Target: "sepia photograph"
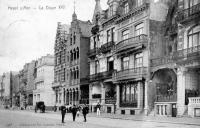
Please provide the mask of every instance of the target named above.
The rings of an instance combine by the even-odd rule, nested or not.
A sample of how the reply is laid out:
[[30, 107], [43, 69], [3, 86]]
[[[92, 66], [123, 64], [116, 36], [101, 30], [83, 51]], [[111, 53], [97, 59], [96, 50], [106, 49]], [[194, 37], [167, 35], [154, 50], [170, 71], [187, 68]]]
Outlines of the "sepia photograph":
[[200, 0], [0, 0], [0, 128], [164, 128], [200, 128]]

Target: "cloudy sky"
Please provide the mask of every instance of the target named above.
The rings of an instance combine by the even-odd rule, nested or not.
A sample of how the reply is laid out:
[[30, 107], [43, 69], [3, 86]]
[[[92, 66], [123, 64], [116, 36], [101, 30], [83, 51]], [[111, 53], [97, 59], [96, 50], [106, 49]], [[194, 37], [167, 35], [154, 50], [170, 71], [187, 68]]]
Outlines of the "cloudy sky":
[[[57, 22], [61, 22], [66, 24], [70, 24], [72, 17], [74, 5], [74, 0], [0, 0], [0, 76], [4, 72], [11, 71], [9, 70], [16, 71], [21, 70], [24, 64], [40, 57], [47, 54], [53, 54], [53, 50], [56, 32]], [[76, 12], [78, 19], [86, 21], [92, 19], [92, 17], [95, 5], [95, 0], [76, 0]], [[107, 0], [101, 0], [102, 9], [107, 9]], [[59, 6], [64, 7], [59, 9]], [[48, 5], [48, 9], [46, 8]]]

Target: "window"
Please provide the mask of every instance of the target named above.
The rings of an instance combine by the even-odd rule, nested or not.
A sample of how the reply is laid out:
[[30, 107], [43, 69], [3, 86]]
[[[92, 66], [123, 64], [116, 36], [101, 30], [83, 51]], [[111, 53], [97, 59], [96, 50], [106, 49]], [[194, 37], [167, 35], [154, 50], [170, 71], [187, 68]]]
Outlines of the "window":
[[143, 4], [143, 0], [137, 0], [137, 7], [141, 6]]
[[111, 30], [107, 30], [107, 42], [110, 42], [111, 40]]
[[124, 6], [124, 14], [128, 13], [129, 11], [129, 7], [128, 3], [125, 3]]
[[64, 67], [63, 79], [64, 82], [66, 78], [65, 79], [66, 75], [65, 77], [66, 71], [66, 69]]
[[143, 54], [141, 53], [137, 54], [135, 56], [135, 68], [138, 68], [143, 66]]
[[129, 68], [129, 57], [126, 57], [122, 58], [122, 69], [125, 70]]
[[72, 45], [72, 33], [70, 36], [70, 45]]
[[74, 41], [73, 44], [75, 44], [76, 40], [76, 33], [74, 31], [73, 40]]
[[111, 5], [110, 8], [109, 12], [110, 10], [110, 16], [113, 16], [113, 5]]
[[144, 34], [144, 23], [141, 23], [135, 26], [135, 35], [138, 36], [142, 34]]
[[111, 41], [114, 41], [114, 34], [115, 36], [114, 28], [112, 28], [111, 31]]
[[126, 30], [122, 32], [122, 40], [125, 40], [129, 38], [129, 30]]
[[187, 47], [189, 48], [194, 47], [200, 45], [200, 25], [195, 27], [191, 30], [190, 31], [188, 34], [188, 46]]
[[137, 107], [137, 99], [138, 97], [137, 84], [128, 84], [121, 86], [120, 95], [121, 104], [126, 104], [127, 106], [130, 105], [134, 107]]

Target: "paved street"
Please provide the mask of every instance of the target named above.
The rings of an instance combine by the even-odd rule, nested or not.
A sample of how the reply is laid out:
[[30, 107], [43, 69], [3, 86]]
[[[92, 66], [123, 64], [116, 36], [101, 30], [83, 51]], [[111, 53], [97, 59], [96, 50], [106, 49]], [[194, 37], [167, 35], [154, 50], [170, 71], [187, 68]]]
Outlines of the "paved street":
[[64, 127], [71, 128], [133, 128], [134, 125], [134, 128], [153, 128], [157, 127], [174, 128], [199, 128], [200, 124], [198, 123], [189, 123], [187, 119], [185, 122], [165, 122], [157, 120], [152, 121], [150, 120], [125, 120], [119, 119], [103, 118], [99, 117], [97, 118], [93, 116], [89, 116], [88, 118], [88, 122], [83, 122], [83, 118], [81, 115], [74, 123], [72, 120], [71, 114], [67, 114], [65, 121], [65, 125], [61, 123], [61, 117], [59, 114], [49, 113], [35, 113], [27, 111], [20, 111], [14, 110], [16, 111], [8, 110], [0, 110], [0, 128], [27, 128], [25, 127], [32, 128], [44, 128], [48, 127], [53, 128], [60, 128]]

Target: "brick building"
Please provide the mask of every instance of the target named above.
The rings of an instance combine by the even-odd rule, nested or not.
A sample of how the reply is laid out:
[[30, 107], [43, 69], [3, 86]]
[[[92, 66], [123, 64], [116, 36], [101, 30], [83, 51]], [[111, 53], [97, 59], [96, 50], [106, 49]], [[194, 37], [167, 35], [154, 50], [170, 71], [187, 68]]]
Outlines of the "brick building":
[[54, 80], [52, 84], [52, 87], [55, 93], [55, 104], [53, 104], [59, 106], [63, 104], [64, 104], [64, 94], [63, 87], [65, 86], [66, 78], [66, 54], [67, 44], [67, 37], [69, 29], [69, 26], [64, 24], [62, 24], [59, 22], [58, 21], [56, 37], [54, 48]]
[[88, 78], [87, 78], [89, 74], [88, 55], [89, 46], [90, 38], [91, 22], [89, 21], [82, 21], [78, 19], [77, 20], [77, 16], [74, 11], [74, 13], [72, 16], [72, 20], [70, 30], [69, 28], [69, 33], [67, 42], [66, 63], [66, 85], [64, 89], [65, 98], [64, 100], [65, 104], [70, 105], [76, 105], [80, 103], [88, 103], [89, 99], [89, 89]]

